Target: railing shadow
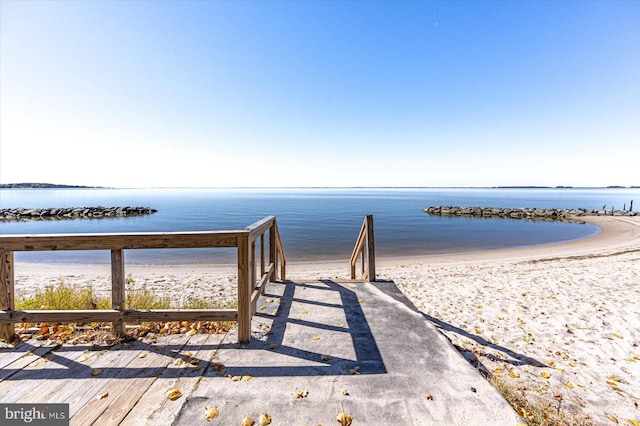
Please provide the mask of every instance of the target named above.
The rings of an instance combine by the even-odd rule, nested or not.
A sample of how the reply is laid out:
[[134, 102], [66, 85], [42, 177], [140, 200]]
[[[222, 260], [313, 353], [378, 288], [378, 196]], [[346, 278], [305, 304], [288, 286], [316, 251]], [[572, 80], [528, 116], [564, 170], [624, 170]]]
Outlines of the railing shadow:
[[[344, 285], [328, 280], [319, 281], [314, 284], [302, 284], [287, 280], [271, 283], [269, 289], [279, 287], [280, 293], [268, 292], [264, 297], [273, 297], [281, 299], [276, 315], [255, 314], [254, 321], [271, 321], [269, 332], [259, 335], [254, 329], [254, 338], [248, 343], [195, 344], [185, 338], [186, 343], [161, 345], [162, 350], [158, 351], [158, 345], [137, 341], [108, 348], [88, 345], [41, 347], [29, 342], [22, 343], [11, 349], [0, 350], [0, 381], [7, 380], [83, 379], [87, 378], [98, 379], [149, 377], [161, 377], [166, 378], [199, 375], [211, 377], [220, 376], [239, 376], [270, 377], [369, 374], [385, 374], [387, 370], [376, 342], [355, 292]], [[76, 356], [85, 351], [99, 351], [103, 350], [120, 351], [124, 354], [131, 351], [141, 352], [146, 351], [162, 356], [162, 362], [142, 367], [123, 365], [100, 367], [101, 373], [96, 376], [92, 375], [93, 367], [64, 354], [72, 351]], [[311, 318], [303, 320], [293, 317], [292, 310], [296, 304], [340, 310], [344, 314], [345, 324], [341, 326], [323, 320], [331, 318]], [[311, 349], [308, 341], [299, 341], [297, 334], [302, 329], [311, 333], [323, 333], [324, 349], [331, 344], [332, 338], [349, 348], [339, 351], [353, 356], [327, 355], [332, 351]], [[47, 368], [12, 368], [11, 362], [3, 367], [2, 360], [10, 352], [24, 352], [22, 354], [47, 363]], [[165, 368], [184, 355], [187, 351], [194, 354], [191, 358], [200, 366], [200, 370], [173, 368]], [[313, 291], [322, 300], [301, 296], [303, 288]], [[198, 359], [197, 351], [209, 351], [208, 359]], [[221, 360], [225, 365], [220, 369]]]
[[508, 356], [510, 358], [499, 358], [491, 354], [480, 354], [484, 357], [493, 361], [498, 361], [510, 364], [514, 366], [518, 366], [529, 365], [537, 367], [549, 367], [549, 366], [533, 358], [517, 352], [503, 346], [491, 343], [485, 339], [478, 335], [467, 332], [467, 331], [436, 318], [422, 312], [422, 315], [439, 329], [442, 330], [455, 333], [471, 340], [482, 346], [499, 351]]

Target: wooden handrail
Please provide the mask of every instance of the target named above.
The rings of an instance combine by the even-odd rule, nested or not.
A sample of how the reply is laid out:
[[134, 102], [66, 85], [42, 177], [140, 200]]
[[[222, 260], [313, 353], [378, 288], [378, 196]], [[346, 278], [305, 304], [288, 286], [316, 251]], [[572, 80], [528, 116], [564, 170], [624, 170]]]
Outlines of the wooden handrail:
[[[0, 339], [11, 340], [15, 333], [14, 323], [31, 321], [68, 322], [108, 321], [113, 323], [113, 333], [124, 336], [126, 322], [141, 321], [206, 320], [238, 321], [238, 340], [243, 343], [250, 341], [251, 317], [255, 312], [256, 294], [263, 294], [267, 283], [278, 279], [278, 265], [282, 279], [286, 278], [286, 261], [275, 216], [268, 216], [242, 230], [191, 232], [76, 234], [38, 235], [0, 235]], [[159, 248], [219, 248], [236, 247], [238, 270], [238, 308], [214, 310], [148, 310], [142, 311], [125, 309], [125, 250]], [[69, 310], [15, 311], [14, 274], [14, 251], [54, 251], [59, 250], [111, 250], [112, 310]], [[268, 230], [269, 236], [269, 263], [266, 264], [265, 234]], [[260, 239], [260, 257], [256, 257], [256, 239]], [[256, 277], [256, 264], [260, 262], [260, 278]]]
[[358, 260], [358, 258], [361, 254], [361, 270], [362, 278], [371, 281], [376, 281], [375, 258], [373, 215], [367, 215], [364, 220], [350, 259], [351, 273], [351, 279], [356, 279], [356, 267]]

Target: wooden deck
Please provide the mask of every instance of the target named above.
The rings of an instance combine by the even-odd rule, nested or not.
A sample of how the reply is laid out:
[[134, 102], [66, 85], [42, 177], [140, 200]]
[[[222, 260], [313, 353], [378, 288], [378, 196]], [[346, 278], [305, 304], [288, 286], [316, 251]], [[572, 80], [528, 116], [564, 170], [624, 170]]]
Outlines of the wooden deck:
[[[70, 425], [113, 425], [170, 424], [186, 399], [197, 387], [202, 376], [224, 374], [216, 369], [215, 358], [224, 336], [198, 334], [191, 336], [181, 335], [163, 336], [159, 343], [151, 344], [138, 341], [107, 347], [84, 345], [71, 345], [55, 346], [32, 340], [13, 347], [0, 347], [0, 403], [70, 403]], [[183, 396], [173, 401], [167, 398], [166, 392], [173, 388], [179, 389]]]

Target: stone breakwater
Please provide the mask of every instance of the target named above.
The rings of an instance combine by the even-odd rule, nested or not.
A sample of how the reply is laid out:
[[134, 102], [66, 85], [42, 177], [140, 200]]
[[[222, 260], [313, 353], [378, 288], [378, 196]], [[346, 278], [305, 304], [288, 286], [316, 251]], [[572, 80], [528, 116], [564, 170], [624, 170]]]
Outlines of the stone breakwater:
[[59, 208], [22, 208], [0, 209], [0, 221], [20, 221], [43, 220], [74, 219], [99, 218], [137, 216], [155, 213], [157, 210], [147, 207], [106, 207], [98, 206], [96, 207], [81, 207]]
[[578, 209], [552, 209], [530, 208], [506, 208], [484, 207], [468, 207], [446, 206], [433, 206], [425, 209], [424, 212], [434, 215], [447, 216], [467, 216], [491, 218], [504, 218], [555, 221], [580, 221], [575, 218], [582, 216], [633, 216], [640, 215], [636, 212], [623, 210], [600, 210]]

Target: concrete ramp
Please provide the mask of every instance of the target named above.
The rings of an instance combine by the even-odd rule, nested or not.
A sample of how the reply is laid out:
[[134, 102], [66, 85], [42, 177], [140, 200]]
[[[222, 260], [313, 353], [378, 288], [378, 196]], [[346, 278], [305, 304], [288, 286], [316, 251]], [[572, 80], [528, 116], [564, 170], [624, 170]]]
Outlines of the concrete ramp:
[[[240, 425], [247, 415], [258, 421], [261, 413], [269, 413], [273, 425], [336, 425], [336, 414], [344, 412], [351, 416], [355, 425], [514, 425], [522, 421], [502, 397], [409, 302], [393, 283], [339, 282], [324, 280], [303, 283], [287, 281], [269, 284], [266, 294], [259, 300], [252, 326], [252, 340], [248, 345], [222, 344], [194, 392], [188, 397], [173, 424], [180, 425], [209, 424]], [[205, 408], [217, 407], [220, 415], [209, 423], [205, 418]]]

